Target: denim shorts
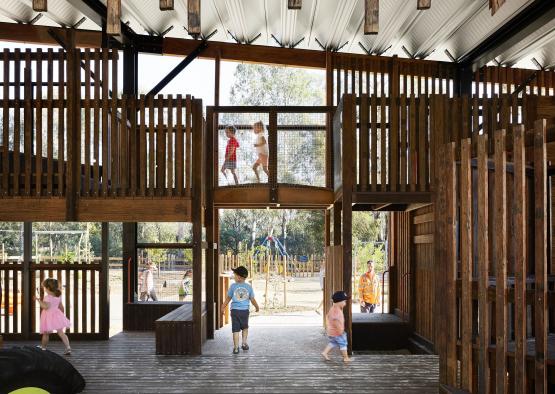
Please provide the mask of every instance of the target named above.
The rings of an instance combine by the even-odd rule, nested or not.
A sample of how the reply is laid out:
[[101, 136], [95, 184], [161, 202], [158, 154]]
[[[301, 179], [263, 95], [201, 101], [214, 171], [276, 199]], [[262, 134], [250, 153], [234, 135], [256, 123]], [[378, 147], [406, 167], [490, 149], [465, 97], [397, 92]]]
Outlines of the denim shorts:
[[249, 318], [249, 310], [243, 310], [231, 309], [230, 316], [231, 314], [232, 328], [232, 333], [243, 331], [241, 330], [249, 328], [248, 324]]
[[329, 345], [333, 347], [337, 347], [341, 350], [347, 350], [347, 335], [344, 331], [344, 333], [338, 336], [328, 336], [329, 344]]

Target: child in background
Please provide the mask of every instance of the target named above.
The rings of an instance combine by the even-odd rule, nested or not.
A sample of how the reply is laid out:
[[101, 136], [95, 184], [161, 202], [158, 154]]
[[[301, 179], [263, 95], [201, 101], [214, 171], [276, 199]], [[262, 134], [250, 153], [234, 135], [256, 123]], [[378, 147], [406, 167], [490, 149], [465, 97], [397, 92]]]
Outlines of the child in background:
[[229, 302], [231, 301], [231, 312], [233, 341], [234, 345], [233, 354], [239, 354], [239, 333], [242, 333], [242, 348], [244, 352], [250, 349], [247, 343], [248, 331], [248, 324], [250, 303], [251, 301], [258, 313], [259, 307], [255, 298], [251, 284], [245, 283], [245, 280], [248, 276], [248, 271], [244, 266], [240, 266], [233, 270], [235, 281], [229, 288], [226, 299], [221, 307], [221, 313], [223, 314]]
[[334, 347], [338, 347], [342, 354], [344, 362], [350, 362], [351, 360], [348, 355], [347, 350], [347, 336], [345, 331], [343, 310], [349, 297], [344, 291], [338, 291], [333, 294], [332, 299], [334, 304], [326, 316], [326, 329], [328, 336], [329, 343], [321, 354], [328, 362], [330, 359], [328, 354]]
[[268, 145], [266, 139], [264, 135], [264, 127], [263, 122], [259, 121], [253, 124], [253, 130], [256, 136], [256, 140], [254, 146], [258, 155], [258, 157], [253, 166], [253, 170], [255, 173], [258, 183], [260, 183], [260, 177], [258, 172], [258, 168], [260, 165], [267, 176], [269, 176], [268, 167], [269, 152]]
[[235, 184], [238, 184], [238, 178], [235, 171], [237, 166], [236, 150], [239, 148], [239, 144], [235, 137], [236, 132], [236, 128], [233, 126], [226, 126], [225, 131], [226, 136], [228, 139], [225, 155], [225, 159], [221, 169], [221, 171], [227, 179], [226, 170], [230, 170], [234, 178]]
[[180, 284], [179, 291], [179, 301], [184, 301], [187, 295], [193, 294], [192, 293], [192, 270], [188, 269], [185, 273]]
[[[40, 320], [40, 332], [42, 335], [41, 348], [45, 351], [49, 341], [49, 334], [56, 330], [65, 347], [64, 355], [71, 355], [71, 350], [68, 338], [64, 331], [65, 329], [70, 327], [71, 323], [64, 313], [64, 308], [61, 302], [61, 293], [57, 279], [49, 278], [43, 281], [42, 285], [46, 293], [43, 299], [38, 301], [42, 310]], [[38, 300], [35, 296], [34, 300]]]

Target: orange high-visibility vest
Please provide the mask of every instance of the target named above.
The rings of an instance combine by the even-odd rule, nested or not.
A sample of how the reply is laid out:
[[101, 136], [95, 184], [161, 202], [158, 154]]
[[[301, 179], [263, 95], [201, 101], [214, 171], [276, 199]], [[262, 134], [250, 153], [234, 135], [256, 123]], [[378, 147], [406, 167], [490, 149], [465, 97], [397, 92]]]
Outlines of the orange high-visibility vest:
[[376, 304], [380, 303], [380, 286], [379, 281], [376, 277], [375, 273], [370, 274], [367, 272], [360, 276], [359, 287], [359, 297], [360, 301], [371, 304]]

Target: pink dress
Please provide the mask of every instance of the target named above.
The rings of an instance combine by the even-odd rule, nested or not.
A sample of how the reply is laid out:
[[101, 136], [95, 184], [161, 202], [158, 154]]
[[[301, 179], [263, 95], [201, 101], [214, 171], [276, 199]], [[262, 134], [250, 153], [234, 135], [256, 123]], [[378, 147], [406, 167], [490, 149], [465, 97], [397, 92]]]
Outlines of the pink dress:
[[69, 328], [71, 325], [70, 321], [59, 308], [61, 297], [57, 297], [45, 294], [43, 301], [49, 303], [49, 309], [43, 309], [41, 313], [40, 326], [40, 333], [50, 333], [54, 331], [59, 331], [65, 328]]

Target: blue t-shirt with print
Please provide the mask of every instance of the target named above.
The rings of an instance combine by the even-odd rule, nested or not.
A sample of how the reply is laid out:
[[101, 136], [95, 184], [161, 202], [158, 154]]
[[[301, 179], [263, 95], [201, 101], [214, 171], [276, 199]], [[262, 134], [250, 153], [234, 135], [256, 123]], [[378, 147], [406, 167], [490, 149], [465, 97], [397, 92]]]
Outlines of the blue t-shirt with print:
[[252, 286], [249, 284], [244, 282], [242, 283], [234, 283], [229, 287], [227, 295], [232, 299], [231, 305], [231, 309], [240, 310], [249, 310], [250, 303], [250, 299], [254, 297], [254, 292]]

